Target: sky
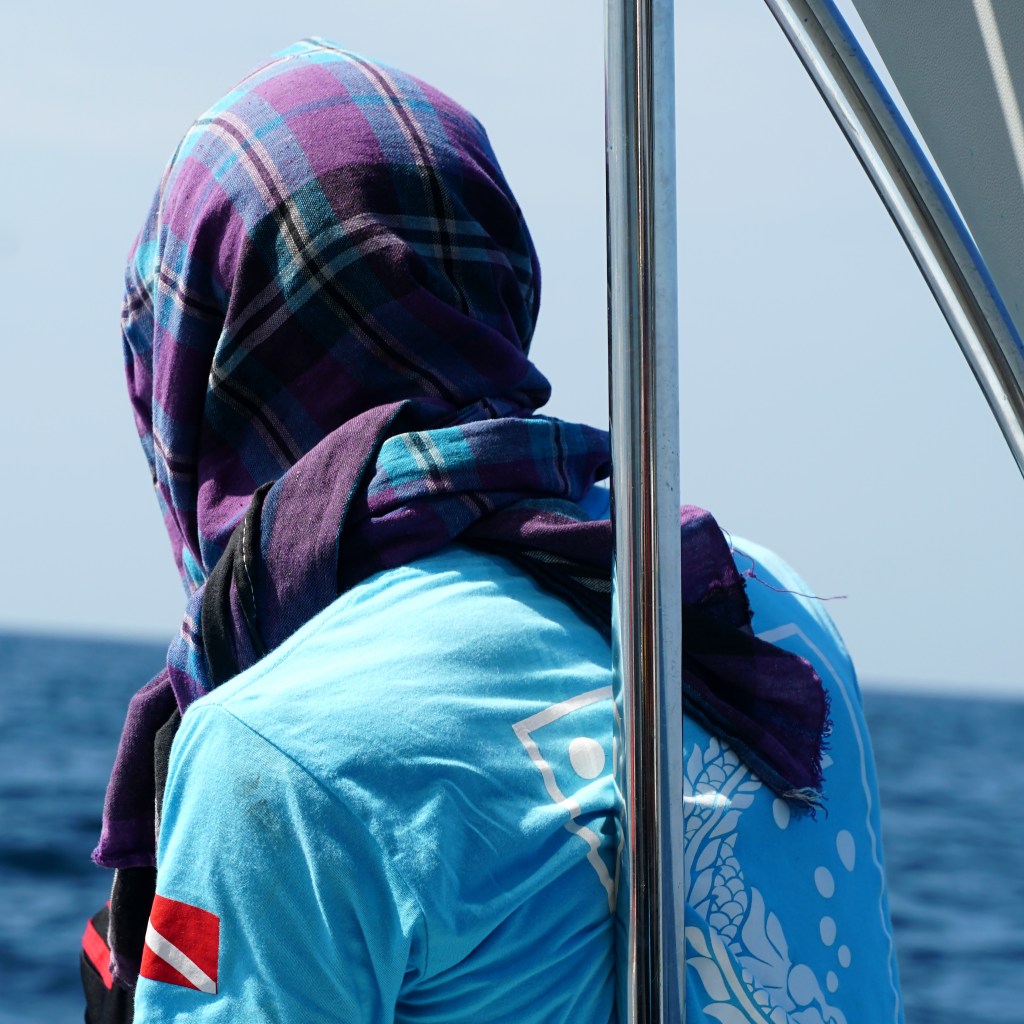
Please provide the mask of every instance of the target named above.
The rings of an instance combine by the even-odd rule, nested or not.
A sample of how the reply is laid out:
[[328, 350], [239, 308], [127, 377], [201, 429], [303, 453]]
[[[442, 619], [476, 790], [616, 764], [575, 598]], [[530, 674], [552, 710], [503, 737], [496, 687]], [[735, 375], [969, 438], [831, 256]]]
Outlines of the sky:
[[[170, 639], [184, 603], [125, 396], [118, 320], [124, 260], [167, 158], [189, 123], [254, 65], [297, 38], [317, 34], [420, 75], [460, 100], [483, 121], [530, 224], [544, 269], [543, 303], [532, 356], [554, 385], [550, 414], [602, 424], [607, 420], [604, 206], [603, 5], [595, 0], [469, 0], [213, 4], [184, 0], [162, 9], [123, 3], [22, 5], [2, 16], [6, 38], [26, 41], [5, 53], [0, 82], [11, 103], [1, 148], [0, 279], [4, 373], [0, 379], [0, 535], [4, 536], [0, 629]], [[1024, 562], [1024, 484], [970, 372], [888, 215], [761, 0], [682, 0], [677, 6], [677, 63], [682, 491], [685, 500], [709, 508], [730, 533], [766, 544], [792, 563], [826, 604], [846, 639], [865, 685], [1013, 694], [1023, 690], [1016, 572]]]

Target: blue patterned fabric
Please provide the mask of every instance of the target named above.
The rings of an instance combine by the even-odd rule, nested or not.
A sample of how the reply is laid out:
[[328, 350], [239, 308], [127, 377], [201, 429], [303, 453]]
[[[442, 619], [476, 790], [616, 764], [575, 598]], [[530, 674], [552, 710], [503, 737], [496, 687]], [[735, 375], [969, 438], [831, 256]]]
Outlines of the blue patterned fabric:
[[792, 814], [790, 806], [769, 789], [729, 744], [690, 720], [684, 730], [684, 802], [687, 910], [686, 943], [688, 1022], [723, 1024], [903, 1024], [903, 1010], [888, 902], [874, 761], [854, 668], [839, 635], [820, 603], [797, 595], [809, 593], [808, 585], [772, 552], [737, 537], [735, 555], [739, 570], [756, 570], [748, 586], [758, 636], [807, 659], [815, 666], [830, 696], [832, 729], [823, 762], [827, 812], [812, 818]]

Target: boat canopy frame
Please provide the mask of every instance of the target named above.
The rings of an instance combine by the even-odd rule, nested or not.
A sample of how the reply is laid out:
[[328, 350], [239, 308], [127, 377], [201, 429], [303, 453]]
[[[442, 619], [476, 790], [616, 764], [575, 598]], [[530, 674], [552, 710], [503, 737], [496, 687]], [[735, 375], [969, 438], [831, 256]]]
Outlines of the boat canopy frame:
[[[673, 0], [606, 0], [605, 92], [612, 514], [615, 532], [612, 641], [615, 697], [624, 731], [616, 750], [616, 776], [621, 802], [621, 860], [617, 904], [618, 1019], [625, 1024], [681, 1024], [685, 1021], [684, 912], [683, 732], [681, 700], [681, 602], [679, 582], [679, 435]], [[910, 250], [979, 383], [1017, 463], [1024, 474], [1024, 346], [1021, 335], [950, 192], [834, 0], [765, 0], [861, 163]]]

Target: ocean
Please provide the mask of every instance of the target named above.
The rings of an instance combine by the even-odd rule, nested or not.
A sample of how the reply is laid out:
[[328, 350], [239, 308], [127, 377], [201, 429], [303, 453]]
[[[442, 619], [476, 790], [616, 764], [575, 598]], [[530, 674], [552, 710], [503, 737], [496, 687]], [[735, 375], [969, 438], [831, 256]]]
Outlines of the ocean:
[[[893, 916], [908, 1024], [1024, 1024], [1024, 744], [1024, 703], [899, 695], [869, 689], [864, 696], [880, 777], [884, 836]], [[78, 946], [85, 919], [106, 900], [110, 878], [88, 860], [98, 833], [103, 792], [128, 697], [163, 663], [160, 646], [51, 637], [0, 635], [0, 1024], [55, 1024], [82, 1019], [78, 974]]]

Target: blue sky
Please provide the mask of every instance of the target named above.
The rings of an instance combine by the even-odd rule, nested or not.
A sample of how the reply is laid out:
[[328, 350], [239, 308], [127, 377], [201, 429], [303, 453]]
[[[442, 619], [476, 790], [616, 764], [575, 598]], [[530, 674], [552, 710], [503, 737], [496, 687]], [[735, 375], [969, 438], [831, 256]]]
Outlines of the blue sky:
[[[796, 566], [816, 594], [847, 596], [829, 604], [867, 683], [1013, 692], [1022, 673], [1015, 570], [1024, 563], [1024, 486], [972, 376], [886, 213], [760, 0], [689, 1], [679, 4], [678, 65], [683, 494], [713, 510], [725, 528], [774, 548]], [[6, 201], [0, 214], [0, 277], [5, 313], [0, 401], [0, 467], [5, 483], [0, 519], [5, 548], [0, 628], [164, 637], [175, 631], [183, 602], [124, 395], [118, 322], [123, 261], [166, 159], [189, 122], [253, 65], [296, 38], [316, 33], [419, 74], [453, 95], [481, 117], [527, 214], [544, 266], [544, 303], [533, 356], [555, 385], [554, 414], [601, 423], [606, 419], [602, 4], [580, 0], [524, 0], [515, 6], [470, 1], [213, 5], [184, 0], [159, 12], [129, 4], [25, 6], [4, 16], [12, 46], [0, 71], [6, 95], [17, 97], [2, 139]]]

